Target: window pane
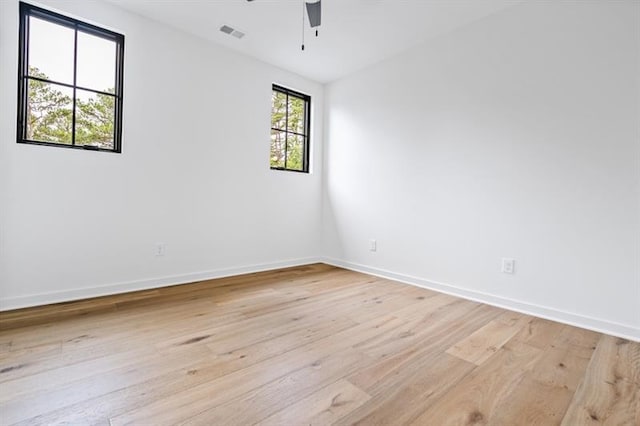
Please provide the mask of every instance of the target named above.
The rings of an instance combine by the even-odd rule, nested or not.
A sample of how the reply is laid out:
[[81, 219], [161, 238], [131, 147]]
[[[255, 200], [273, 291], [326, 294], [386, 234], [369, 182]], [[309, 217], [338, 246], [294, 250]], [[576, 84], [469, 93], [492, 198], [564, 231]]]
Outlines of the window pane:
[[304, 170], [304, 138], [305, 137], [291, 134], [288, 134], [287, 147], [287, 155], [286, 168], [293, 170]]
[[79, 31], [78, 36], [77, 69], [77, 85], [83, 87], [105, 92], [115, 93], [116, 47], [115, 42]]
[[72, 129], [73, 89], [55, 84], [29, 79], [26, 118], [26, 139], [30, 140], [68, 144], [72, 144]]
[[76, 145], [90, 145], [105, 149], [114, 149], [115, 102], [115, 97], [113, 96], [96, 93], [77, 89], [76, 102]]
[[305, 101], [302, 99], [289, 96], [289, 103], [288, 130], [292, 132], [303, 134], [305, 131]]
[[283, 132], [277, 131], [271, 130], [271, 140], [270, 163], [271, 167], [281, 168], [285, 167], [286, 134], [287, 133]]
[[73, 84], [74, 42], [74, 30], [70, 28], [55, 24], [33, 17], [29, 17], [29, 44], [28, 48], [29, 62], [29, 75], [52, 80], [68, 84]]
[[287, 96], [281, 92], [273, 91], [272, 94], [272, 104], [271, 127], [274, 128], [284, 130], [286, 130], [286, 114], [287, 102], [286, 100]]

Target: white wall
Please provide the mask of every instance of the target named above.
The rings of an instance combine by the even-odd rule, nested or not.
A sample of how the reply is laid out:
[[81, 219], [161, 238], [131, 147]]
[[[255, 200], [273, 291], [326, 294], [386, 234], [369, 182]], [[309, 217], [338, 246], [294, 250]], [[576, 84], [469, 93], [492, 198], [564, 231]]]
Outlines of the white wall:
[[[324, 208], [324, 251], [337, 264], [397, 278], [532, 313], [640, 339], [640, 4], [636, 1], [601, 1], [575, 2], [528, 2], [510, 8], [332, 84], [326, 89], [326, 184]], [[516, 275], [500, 273], [501, 257], [516, 258]], [[369, 238], [378, 240], [378, 252], [369, 252]]]
[[[125, 34], [125, 70], [123, 154], [115, 154], [16, 144], [16, 124], [18, 0], [1, 0], [0, 5], [0, 265], [0, 309], [65, 300], [309, 261], [319, 254], [321, 210], [321, 160], [323, 86], [108, 5], [92, 1], [48, 1], [40, 2], [57, 10]], [[314, 101], [312, 171], [309, 175], [269, 170], [271, 84], [275, 82], [311, 94]], [[166, 243], [166, 256], [158, 258], [154, 256], [155, 243]]]
[[[17, 0], [2, 0], [0, 12], [0, 310], [313, 261], [323, 251], [329, 261], [557, 319], [640, 339], [640, 27], [637, 1], [527, 2], [486, 18], [328, 86], [323, 109], [323, 86], [100, 2], [44, 0], [44, 5], [126, 34], [123, 154], [110, 154], [16, 144]], [[312, 175], [268, 170], [270, 87], [273, 81], [314, 96]], [[500, 257], [515, 257], [517, 273], [511, 277], [500, 273]], [[158, 241], [168, 245], [164, 258], [153, 255]], [[322, 127], [328, 135], [323, 176]], [[368, 252], [368, 239], [378, 239], [378, 252]]]

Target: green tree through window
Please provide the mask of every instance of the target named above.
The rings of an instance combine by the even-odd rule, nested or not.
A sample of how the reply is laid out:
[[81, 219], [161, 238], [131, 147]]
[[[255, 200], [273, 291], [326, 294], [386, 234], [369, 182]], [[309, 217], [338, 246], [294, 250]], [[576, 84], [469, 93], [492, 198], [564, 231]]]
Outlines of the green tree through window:
[[[66, 93], [45, 82], [38, 80], [30, 80], [28, 85], [26, 139], [40, 141], [47, 141], [65, 144], [71, 144], [72, 120], [72, 93]], [[43, 79], [47, 79], [46, 75], [34, 67], [30, 67], [30, 74]]]
[[121, 146], [124, 36], [26, 3], [20, 2], [20, 29], [18, 119], [17, 142], [23, 143], [120, 152]]
[[272, 169], [308, 172], [309, 144], [309, 137], [310, 97], [278, 86], [274, 85], [272, 95], [271, 136], [270, 165]]
[[[65, 93], [64, 88], [38, 80], [33, 79], [29, 81], [28, 90], [27, 115], [26, 138], [30, 140], [66, 144], [71, 144], [72, 138], [73, 108], [72, 90]], [[76, 99], [76, 144], [82, 145], [89, 144], [105, 149], [109, 149], [113, 146], [115, 97], [98, 93], [95, 98], [81, 99]], [[47, 76], [34, 67], [30, 67], [30, 75], [43, 79], [48, 80]], [[113, 88], [109, 88], [106, 92], [113, 92]]]

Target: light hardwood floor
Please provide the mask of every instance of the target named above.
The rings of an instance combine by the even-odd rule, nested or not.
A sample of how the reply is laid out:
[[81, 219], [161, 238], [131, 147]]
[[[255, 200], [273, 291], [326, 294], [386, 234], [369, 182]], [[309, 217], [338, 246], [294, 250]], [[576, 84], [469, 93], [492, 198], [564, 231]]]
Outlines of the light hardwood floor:
[[389, 425], [401, 424], [432, 425], [458, 424], [539, 425], [640, 425], [640, 344], [341, 269], [320, 264], [45, 307], [0, 313], [0, 424], [122, 424], [281, 425], [336, 424]]

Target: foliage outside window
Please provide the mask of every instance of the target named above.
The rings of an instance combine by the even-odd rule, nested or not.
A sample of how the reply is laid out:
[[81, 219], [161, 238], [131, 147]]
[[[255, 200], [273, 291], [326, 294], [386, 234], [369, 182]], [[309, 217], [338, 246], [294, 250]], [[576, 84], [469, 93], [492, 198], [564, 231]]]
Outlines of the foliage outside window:
[[274, 84], [272, 94], [271, 139], [270, 164], [272, 169], [302, 172], [308, 173], [309, 169], [310, 104], [310, 96], [299, 93]]
[[18, 108], [18, 142], [116, 152], [121, 152], [123, 58], [124, 36], [113, 32], [24, 3], [20, 3], [19, 87]]

